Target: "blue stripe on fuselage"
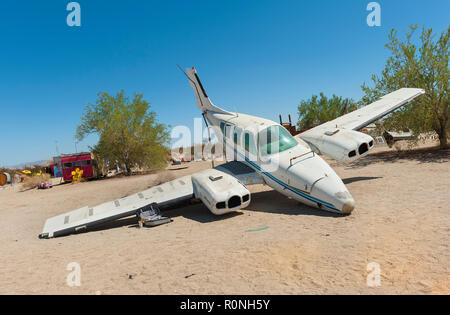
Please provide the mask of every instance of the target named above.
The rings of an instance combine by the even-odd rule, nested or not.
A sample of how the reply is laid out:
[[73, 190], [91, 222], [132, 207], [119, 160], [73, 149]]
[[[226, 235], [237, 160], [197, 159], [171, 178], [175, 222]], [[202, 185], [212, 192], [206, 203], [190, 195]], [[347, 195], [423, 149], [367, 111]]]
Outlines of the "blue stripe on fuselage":
[[234, 147], [234, 151], [238, 154], [245, 159], [245, 161], [255, 168], [257, 170], [271, 179], [280, 185], [289, 190], [302, 197], [303, 198], [316, 203], [320, 203], [331, 209], [331, 210], [341, 212], [340, 210], [336, 208], [333, 204], [326, 202], [314, 197], [307, 194], [288, 185], [282, 181], [278, 179], [271, 174], [267, 172], [262, 171], [261, 167], [257, 164], [251, 161], [246, 157], [239, 152]]

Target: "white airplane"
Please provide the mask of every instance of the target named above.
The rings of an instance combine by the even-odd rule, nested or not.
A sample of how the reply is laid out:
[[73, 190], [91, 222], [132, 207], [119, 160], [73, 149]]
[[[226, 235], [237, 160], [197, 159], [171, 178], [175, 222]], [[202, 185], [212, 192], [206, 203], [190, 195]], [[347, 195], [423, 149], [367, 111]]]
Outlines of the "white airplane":
[[322, 154], [341, 162], [346, 163], [354, 161], [368, 154], [374, 145], [374, 140], [368, 135], [357, 131], [390, 113], [426, 92], [422, 89], [412, 88], [403, 88], [384, 96], [378, 101], [293, 137], [284, 127], [273, 121], [245, 114], [229, 112], [214, 105], [209, 98], [194, 68], [185, 71], [196, 97], [197, 107], [201, 110], [208, 127], [213, 127], [216, 135], [224, 144], [227, 152], [231, 152], [232, 161], [204, 171], [177, 179], [124, 198], [93, 207], [85, 207], [47, 220], [40, 238], [50, 238], [70, 234], [109, 221], [132, 215], [155, 204], [162, 208], [174, 206], [192, 199], [201, 200], [212, 213], [221, 215], [247, 207], [252, 199], [247, 186], [253, 184], [266, 184], [283, 195], [313, 207], [340, 214], [350, 214], [355, 207], [355, 202], [345, 185], [336, 173], [318, 154]]

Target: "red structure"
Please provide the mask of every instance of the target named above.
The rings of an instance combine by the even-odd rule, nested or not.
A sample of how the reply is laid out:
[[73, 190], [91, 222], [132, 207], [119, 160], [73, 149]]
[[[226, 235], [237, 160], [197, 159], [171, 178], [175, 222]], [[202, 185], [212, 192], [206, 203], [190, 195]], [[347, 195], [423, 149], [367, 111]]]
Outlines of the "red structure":
[[290, 132], [292, 136], [296, 136], [296, 135], [300, 134], [300, 131], [298, 131], [296, 126], [294, 125], [292, 125], [291, 115], [290, 114], [288, 115], [289, 121], [288, 123], [283, 123], [281, 114], [280, 116], [279, 114], [280, 122], [280, 124], [284, 127]]
[[94, 177], [94, 171], [92, 163], [92, 158], [91, 153], [79, 153], [77, 154], [72, 154], [62, 155], [54, 158], [55, 165], [52, 165], [53, 175], [56, 177], [63, 177], [63, 181], [72, 181], [73, 177], [72, 172], [78, 169], [83, 170], [82, 178], [86, 178], [85, 179]]

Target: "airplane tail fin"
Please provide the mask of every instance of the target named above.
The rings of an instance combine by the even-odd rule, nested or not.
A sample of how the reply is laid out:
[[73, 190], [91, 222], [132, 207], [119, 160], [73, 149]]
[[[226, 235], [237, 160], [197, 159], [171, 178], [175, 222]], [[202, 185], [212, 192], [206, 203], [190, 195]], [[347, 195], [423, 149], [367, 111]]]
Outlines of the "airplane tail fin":
[[198, 76], [195, 68], [190, 69], [186, 69], [186, 74], [189, 80], [189, 82], [194, 91], [196, 97], [197, 103], [197, 107], [203, 112], [210, 111], [229, 114], [230, 113], [214, 105], [209, 98]]

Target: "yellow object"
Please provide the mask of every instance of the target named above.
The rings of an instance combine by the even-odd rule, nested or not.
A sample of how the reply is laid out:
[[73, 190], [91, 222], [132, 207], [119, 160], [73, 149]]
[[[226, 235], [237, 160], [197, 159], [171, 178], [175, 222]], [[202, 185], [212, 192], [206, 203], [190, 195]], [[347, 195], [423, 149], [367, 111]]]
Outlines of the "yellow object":
[[82, 178], [83, 170], [80, 170], [78, 167], [76, 170], [71, 173], [73, 177], [72, 180], [74, 181], [78, 181]]
[[31, 171], [27, 170], [23, 170], [22, 173], [27, 174], [31, 174]]

